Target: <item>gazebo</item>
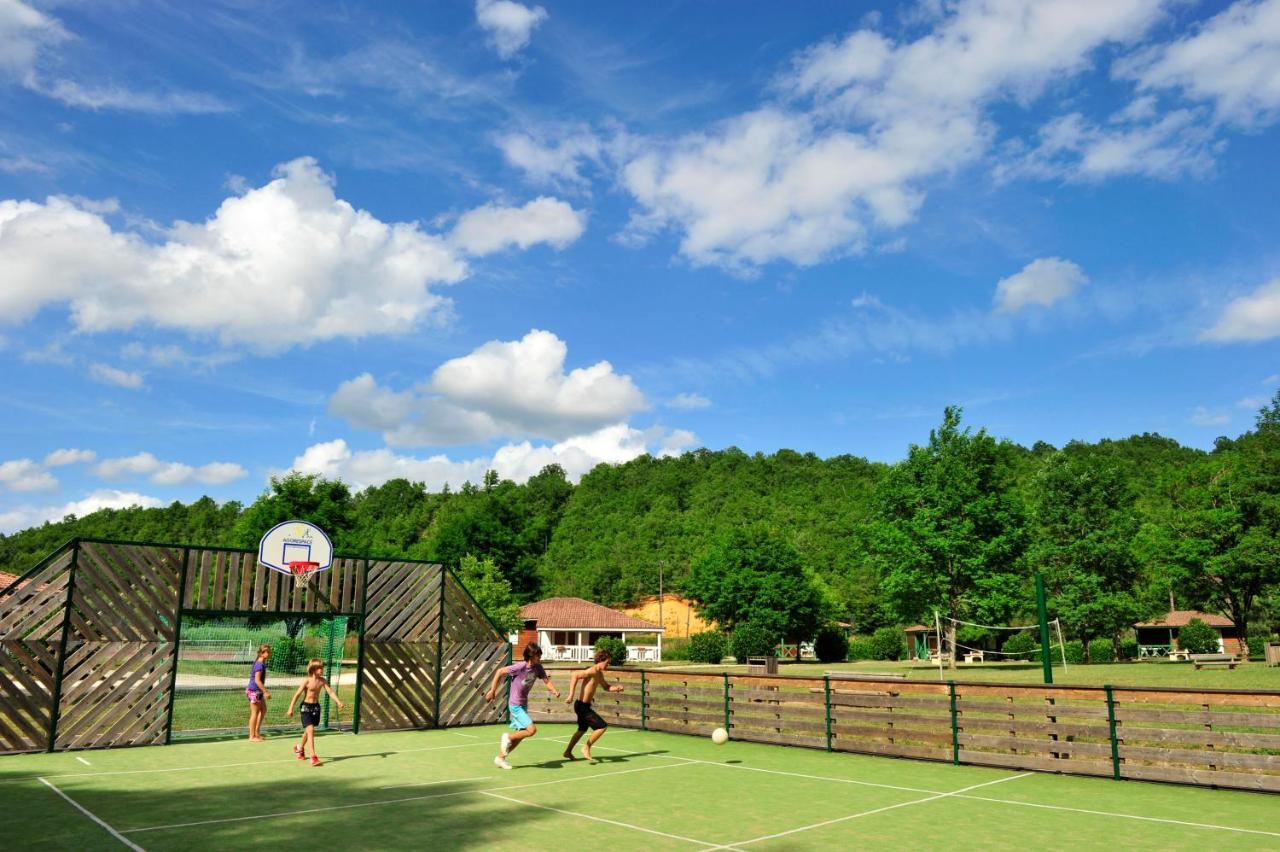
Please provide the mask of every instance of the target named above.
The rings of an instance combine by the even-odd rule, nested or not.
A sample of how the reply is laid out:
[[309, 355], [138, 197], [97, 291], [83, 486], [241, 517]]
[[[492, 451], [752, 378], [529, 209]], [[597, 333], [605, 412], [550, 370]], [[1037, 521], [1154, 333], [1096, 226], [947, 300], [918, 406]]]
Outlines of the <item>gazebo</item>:
[[[519, 659], [526, 644], [536, 642], [542, 647], [545, 661], [587, 662], [593, 658], [595, 642], [604, 637], [622, 639], [628, 645], [628, 658], [637, 661], [660, 661], [664, 629], [657, 624], [615, 611], [604, 606], [580, 598], [556, 597], [523, 606], [520, 613], [524, 623], [515, 643], [514, 656]], [[627, 641], [641, 635], [657, 637], [653, 643]]]

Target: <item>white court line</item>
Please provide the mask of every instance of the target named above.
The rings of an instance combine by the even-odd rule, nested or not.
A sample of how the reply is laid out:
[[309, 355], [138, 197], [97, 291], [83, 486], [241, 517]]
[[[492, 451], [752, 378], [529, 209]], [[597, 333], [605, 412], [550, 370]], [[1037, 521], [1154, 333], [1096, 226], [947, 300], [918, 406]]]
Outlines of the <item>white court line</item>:
[[[57, 779], [176, 772], [199, 771], [277, 763], [296, 763], [296, 757], [236, 763], [140, 770], [125, 770], [76, 773], [18, 778], [0, 779], [0, 783], [26, 781], [34, 780], [36, 777]], [[393, 755], [465, 748], [481, 746], [485, 743], [470, 743], [456, 745], [429, 747], [383, 752], [365, 752], [341, 755], [334, 755], [328, 759], [336, 761], [346, 759], [387, 754]]]
[[64, 793], [56, 786], [43, 777], [38, 779], [66, 801], [109, 833], [127, 847], [138, 852], [146, 852], [142, 848], [125, 837], [104, 821]]
[[467, 790], [340, 805], [239, 817], [234, 817], [183, 823], [127, 829], [126, 834], [181, 828], [283, 817], [434, 799], [545, 786], [580, 781], [593, 780], [609, 776], [691, 765], [687, 763], [677, 763], [604, 773], [585, 775], [575, 778], [498, 787], [487, 790]]
[[1162, 818], [1053, 805], [1012, 800], [1005, 800], [978, 796], [962, 795], [958, 798], [1001, 804], [1006, 804], [1094, 815], [1170, 824], [1191, 827], [1221, 830], [1276, 837], [1280, 837], [1280, 832], [1274, 832], [1257, 829], [1251, 829]]
[[835, 777], [821, 776], [733, 764], [727, 764], [714, 761], [697, 760], [693, 762], [736, 770], [749, 771], [815, 780], [849, 784], [918, 793], [941, 795], [944, 791], [894, 785]]
[[561, 809], [497, 794], [489, 791], [482, 791], [483, 795], [521, 805], [530, 806], [557, 813], [594, 821], [685, 842], [712, 849], [725, 849], [732, 848], [683, 836], [587, 814]]
[[477, 735], [465, 733], [458, 731], [448, 731], [455, 735], [472, 739], [486, 739]]
[[1022, 773], [1022, 774], [1001, 778], [964, 788], [953, 792], [942, 793], [924, 798], [908, 801], [873, 809], [813, 824], [729, 844], [734, 848], [786, 836], [892, 810], [955, 796], [967, 791], [1030, 776], [1034, 773]]
[[87, 760], [82, 757], [77, 756], [76, 759], [79, 762], [87, 766], [93, 765]]

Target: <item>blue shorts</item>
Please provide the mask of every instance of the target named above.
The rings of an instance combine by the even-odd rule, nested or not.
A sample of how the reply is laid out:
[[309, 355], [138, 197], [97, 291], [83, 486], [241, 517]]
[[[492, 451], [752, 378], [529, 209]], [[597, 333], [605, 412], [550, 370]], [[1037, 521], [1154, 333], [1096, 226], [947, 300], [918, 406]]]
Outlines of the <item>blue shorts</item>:
[[509, 705], [509, 715], [510, 719], [509, 726], [513, 729], [518, 731], [530, 727], [533, 723], [525, 707], [517, 705]]

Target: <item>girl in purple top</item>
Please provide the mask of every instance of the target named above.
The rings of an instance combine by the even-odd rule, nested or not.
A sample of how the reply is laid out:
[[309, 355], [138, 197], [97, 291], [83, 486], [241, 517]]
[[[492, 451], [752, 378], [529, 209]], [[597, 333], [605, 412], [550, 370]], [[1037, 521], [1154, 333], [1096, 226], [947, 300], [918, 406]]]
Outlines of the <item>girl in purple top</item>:
[[510, 677], [509, 710], [510, 726], [515, 732], [502, 734], [499, 755], [493, 760], [496, 766], [508, 770], [512, 768], [506, 758], [523, 740], [536, 734], [536, 727], [527, 713], [528, 695], [535, 681], [542, 680], [555, 697], [559, 698], [560, 694], [554, 687], [541, 663], [542, 651], [536, 643], [531, 643], [524, 648], [523, 662], [501, 667], [495, 672], [491, 686], [485, 696], [487, 701], [493, 701], [496, 697], [499, 684], [504, 677]]
[[267, 662], [272, 651], [269, 644], [261, 644], [258, 650], [257, 658], [253, 666], [245, 694], [249, 704], [249, 718], [248, 725], [250, 741], [258, 742], [265, 741], [260, 732], [261, 724], [266, 712], [266, 702], [271, 696], [265, 685]]

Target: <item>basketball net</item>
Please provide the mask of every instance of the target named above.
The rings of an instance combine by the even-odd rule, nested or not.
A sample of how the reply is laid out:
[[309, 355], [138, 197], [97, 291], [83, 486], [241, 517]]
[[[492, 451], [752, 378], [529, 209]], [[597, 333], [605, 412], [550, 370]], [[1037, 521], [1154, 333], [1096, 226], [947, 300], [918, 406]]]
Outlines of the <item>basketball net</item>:
[[300, 584], [308, 588], [313, 588], [315, 577], [318, 571], [319, 563], [307, 561], [294, 561], [289, 563], [290, 571], [294, 578], [295, 582]]

